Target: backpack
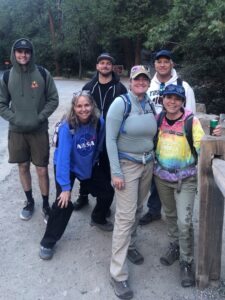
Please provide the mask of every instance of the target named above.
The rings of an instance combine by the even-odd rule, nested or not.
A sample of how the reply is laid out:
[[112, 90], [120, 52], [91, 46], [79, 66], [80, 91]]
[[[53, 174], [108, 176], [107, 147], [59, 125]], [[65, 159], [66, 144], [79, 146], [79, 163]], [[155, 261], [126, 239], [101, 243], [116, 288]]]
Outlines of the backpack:
[[177, 79], [177, 85], [183, 86], [182, 83], [183, 82], [181, 78], [179, 76]]
[[[125, 122], [129, 115], [131, 111], [131, 103], [130, 98], [128, 94], [129, 93], [123, 94], [119, 96], [123, 99], [125, 107], [124, 109], [123, 118], [120, 129], [120, 133], [126, 133], [125, 129], [124, 131]], [[151, 108], [154, 115], [156, 115], [156, 113], [154, 105], [152, 102], [148, 101], [149, 104]]]
[[[41, 66], [37, 65], [37, 67], [44, 80], [45, 84], [45, 94], [46, 92], [46, 82], [47, 74], [45, 68], [44, 68]], [[11, 69], [7, 70], [3, 73], [3, 80], [6, 86], [8, 87], [8, 83], [10, 74], [10, 71]]]
[[[191, 114], [184, 120], [184, 126], [185, 136], [188, 142], [189, 146], [191, 150], [192, 155], [194, 156], [195, 161], [196, 165], [198, 160], [198, 155], [195, 148], [194, 149], [193, 140], [192, 130], [193, 126], [193, 120], [194, 116], [195, 115]], [[166, 113], [167, 112], [163, 111], [159, 114], [157, 121], [157, 132], [154, 139], [155, 149], [156, 149], [158, 138], [159, 129], [162, 123], [164, 116], [165, 118]]]
[[[54, 131], [52, 138], [51, 146], [57, 148], [58, 146], [59, 134], [59, 130], [60, 126], [64, 123], [65, 119], [65, 114], [60, 121], [55, 124]], [[96, 130], [97, 136], [99, 132], [101, 127], [101, 121], [99, 117], [97, 124]], [[74, 136], [75, 132], [74, 128], [69, 124], [70, 133], [72, 137]]]

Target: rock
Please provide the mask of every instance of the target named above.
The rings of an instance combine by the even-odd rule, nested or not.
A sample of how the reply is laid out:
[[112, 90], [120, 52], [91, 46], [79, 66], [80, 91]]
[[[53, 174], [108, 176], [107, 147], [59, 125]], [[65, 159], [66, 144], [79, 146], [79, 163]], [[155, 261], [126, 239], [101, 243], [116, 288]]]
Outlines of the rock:
[[196, 103], [196, 112], [206, 113], [206, 107], [204, 103]]

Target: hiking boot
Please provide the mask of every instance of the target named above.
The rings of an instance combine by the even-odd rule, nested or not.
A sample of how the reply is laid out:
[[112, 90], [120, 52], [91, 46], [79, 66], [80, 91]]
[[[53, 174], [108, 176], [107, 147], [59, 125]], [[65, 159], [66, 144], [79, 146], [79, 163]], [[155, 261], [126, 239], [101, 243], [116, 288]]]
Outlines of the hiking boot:
[[116, 281], [115, 279], [111, 278], [110, 282], [114, 290], [116, 296], [121, 299], [132, 299], [133, 297], [133, 292], [130, 288], [127, 280], [123, 281]]
[[45, 224], [47, 224], [51, 211], [51, 209], [48, 205], [47, 207], [43, 207], [42, 210], [42, 212], [44, 219]]
[[162, 264], [166, 266], [172, 265], [175, 261], [179, 259], [179, 254], [180, 256], [179, 250], [179, 246], [175, 243], [170, 243], [170, 245], [166, 253], [161, 257], [160, 258], [161, 265]]
[[34, 202], [27, 202], [29, 201], [25, 202], [26, 205], [22, 210], [20, 214], [20, 219], [22, 220], [29, 221], [27, 220], [31, 219], [32, 216], [34, 211]]
[[143, 264], [144, 260], [144, 257], [136, 250], [138, 249], [129, 249], [127, 254], [127, 258], [134, 264], [139, 265]]
[[195, 281], [194, 274], [192, 270], [192, 266], [191, 263], [188, 263], [184, 261], [181, 261], [180, 264], [180, 270], [181, 286], [184, 287], [190, 287], [195, 285]]
[[86, 195], [79, 195], [79, 196], [75, 202], [73, 203], [74, 207], [74, 209], [75, 211], [80, 210], [85, 206], [88, 205], [88, 196]]
[[95, 222], [96, 221], [91, 220], [90, 224], [91, 226], [95, 226], [103, 231], [113, 231], [113, 225], [112, 223], [108, 221], [104, 224], [100, 224]]
[[53, 254], [53, 248], [46, 248], [42, 246], [40, 248], [39, 257], [44, 260], [50, 260], [53, 256], [54, 252]]
[[139, 221], [139, 225], [146, 225], [154, 221], [162, 219], [161, 218], [161, 214], [153, 214], [149, 212], [151, 211], [149, 211], [141, 217]]

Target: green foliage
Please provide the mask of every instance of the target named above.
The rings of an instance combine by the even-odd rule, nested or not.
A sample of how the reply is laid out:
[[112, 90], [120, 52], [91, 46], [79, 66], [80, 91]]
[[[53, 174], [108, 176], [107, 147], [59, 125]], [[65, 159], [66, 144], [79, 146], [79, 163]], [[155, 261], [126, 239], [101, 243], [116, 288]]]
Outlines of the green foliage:
[[199, 102], [204, 102], [207, 106], [208, 112], [219, 113], [225, 111], [225, 101], [223, 96], [225, 91], [225, 80], [223, 75], [223, 71], [225, 67], [225, 59], [224, 55], [225, 47], [225, 25], [224, 21], [225, 11], [225, 2], [218, 0], [210, 0], [212, 1], [202, 0], [197, 1], [193, 0], [186, 2], [178, 0], [174, 0], [168, 13], [161, 18], [160, 24], [148, 30], [148, 40], [146, 43], [147, 46], [155, 49], [166, 47], [172, 50], [177, 61], [182, 67], [182, 76], [195, 86], [197, 86], [196, 91], [197, 98]]
[[14, 40], [23, 36], [31, 39], [36, 49], [37, 63], [45, 65], [49, 70], [70, 75], [79, 73], [80, 77], [84, 69], [94, 69], [97, 55], [104, 50], [110, 52], [116, 57], [118, 62], [128, 67], [140, 61], [140, 53], [143, 47], [153, 52], [165, 47], [172, 50], [178, 68], [183, 77], [194, 86], [198, 101], [206, 103], [208, 112], [225, 112], [225, 102], [224, 98], [225, 86], [223, 71], [225, 67], [225, 2], [221, 0], [142, 0], [138, 1], [132, 0], [127, 1], [121, 0], [23, 0], [18, 1], [10, 0], [0, 0], [0, 66], [2, 67], [4, 60], [9, 58], [11, 46]]

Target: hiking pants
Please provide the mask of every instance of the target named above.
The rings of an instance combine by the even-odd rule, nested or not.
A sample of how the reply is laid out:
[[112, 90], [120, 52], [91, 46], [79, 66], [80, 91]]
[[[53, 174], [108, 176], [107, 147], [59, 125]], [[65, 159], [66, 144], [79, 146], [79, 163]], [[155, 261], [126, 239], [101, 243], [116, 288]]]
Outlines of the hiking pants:
[[156, 176], [154, 176], [155, 181], [161, 201], [163, 206], [167, 221], [169, 242], [179, 244], [180, 248], [180, 261], [185, 261], [191, 263], [193, 259], [193, 225], [192, 221], [193, 213], [194, 201], [196, 193], [197, 187], [197, 182], [196, 175], [182, 180], [181, 191], [177, 193], [177, 182], [170, 182], [163, 180]]
[[115, 219], [112, 242], [112, 255], [110, 269], [111, 276], [117, 281], [123, 281], [128, 279], [127, 254], [128, 249], [136, 249], [136, 232], [138, 224], [142, 212], [144, 200], [145, 202], [149, 194], [149, 187], [151, 183], [153, 168], [153, 160], [145, 165], [126, 160], [119, 160], [124, 177], [125, 183], [125, 187], [120, 190], [116, 189], [115, 192], [116, 208]]

